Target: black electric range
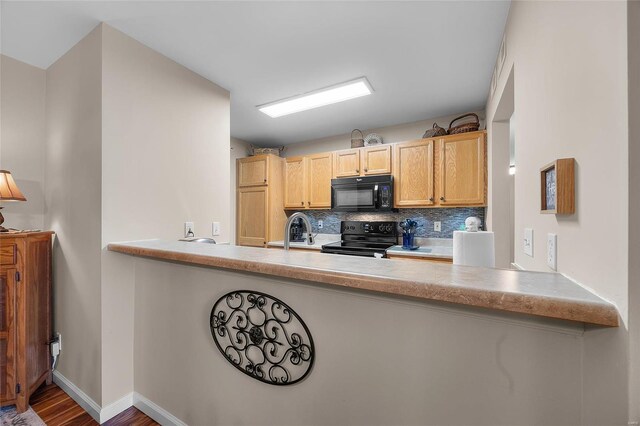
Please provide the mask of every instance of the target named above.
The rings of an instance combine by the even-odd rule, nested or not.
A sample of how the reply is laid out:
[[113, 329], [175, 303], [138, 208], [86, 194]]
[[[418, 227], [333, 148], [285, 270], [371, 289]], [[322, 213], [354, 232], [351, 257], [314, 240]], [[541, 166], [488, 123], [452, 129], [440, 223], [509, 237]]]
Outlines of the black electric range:
[[326, 244], [322, 246], [322, 252], [326, 253], [373, 257], [378, 253], [385, 257], [387, 249], [397, 244], [398, 239], [397, 222], [341, 221], [341, 241], [333, 243]]

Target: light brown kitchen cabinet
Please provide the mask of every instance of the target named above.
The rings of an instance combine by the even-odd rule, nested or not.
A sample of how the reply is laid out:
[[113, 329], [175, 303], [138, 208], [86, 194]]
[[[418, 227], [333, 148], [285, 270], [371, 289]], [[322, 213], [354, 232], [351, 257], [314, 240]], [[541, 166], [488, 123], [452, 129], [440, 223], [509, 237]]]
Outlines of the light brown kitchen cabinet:
[[291, 157], [286, 159], [285, 168], [284, 201], [284, 208], [297, 210], [306, 209], [327, 209], [331, 207], [331, 180], [333, 176], [333, 163], [334, 161], [332, 153], [322, 153], [299, 157]]
[[474, 132], [444, 137], [439, 140], [438, 171], [436, 178], [438, 193], [438, 205], [446, 206], [486, 205], [486, 145], [484, 132]]
[[286, 158], [285, 165], [284, 194], [284, 209], [298, 209], [306, 207], [307, 198], [307, 165], [305, 157], [300, 156], [298, 157], [294, 157]]
[[361, 154], [360, 149], [349, 149], [351, 150], [336, 151], [334, 154], [334, 162], [333, 166], [334, 170], [334, 175], [336, 178], [343, 177], [347, 177], [360, 176], [361, 172]]
[[333, 174], [333, 157], [332, 153], [323, 153], [306, 156], [308, 171], [308, 199], [307, 207], [311, 209], [322, 209], [331, 208], [331, 181]]
[[391, 174], [392, 170], [391, 151], [391, 145], [381, 145], [369, 147], [339, 151], [334, 152], [334, 177], [349, 177], [373, 175], [386, 174]]
[[237, 186], [242, 187], [264, 185], [268, 183], [268, 178], [269, 164], [272, 156], [266, 155], [256, 155], [258, 156], [249, 157], [241, 159], [237, 164]]
[[392, 162], [391, 160], [392, 156], [391, 145], [383, 145], [379, 146], [374, 146], [361, 149], [361, 158], [363, 175], [368, 175], [391, 174], [392, 170]]
[[[268, 242], [283, 239], [286, 216], [282, 208], [284, 200], [284, 159], [273, 155], [261, 155], [237, 160], [237, 182], [236, 243], [240, 245], [265, 247]], [[263, 164], [266, 169], [262, 170]]]
[[434, 147], [435, 141], [431, 139], [424, 139], [415, 141], [402, 143], [394, 145], [394, 207], [429, 207], [435, 205], [434, 182]]
[[51, 359], [49, 351], [49, 344], [52, 337], [51, 332], [51, 258], [52, 232], [32, 232], [16, 234], [0, 234], [0, 406], [16, 405], [18, 412], [24, 412], [28, 408], [30, 395], [44, 382], [51, 383]]

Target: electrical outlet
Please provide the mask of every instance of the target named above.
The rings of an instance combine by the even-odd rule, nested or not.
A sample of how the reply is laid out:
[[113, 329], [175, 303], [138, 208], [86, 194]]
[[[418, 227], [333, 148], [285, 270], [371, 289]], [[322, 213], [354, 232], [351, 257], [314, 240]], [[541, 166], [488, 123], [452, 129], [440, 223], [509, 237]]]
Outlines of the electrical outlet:
[[524, 234], [523, 247], [524, 253], [532, 257], [533, 257], [533, 229], [529, 228], [525, 228], [524, 230]]
[[317, 224], [319, 229], [323, 229], [323, 220], [318, 220]]
[[220, 222], [212, 222], [212, 235], [215, 236], [219, 236], [220, 234]]
[[547, 240], [547, 264], [552, 270], [557, 270], [557, 235], [549, 232]]
[[434, 231], [437, 232], [441, 232], [441, 221], [435, 221], [434, 224]]
[[184, 225], [184, 236], [185, 238], [189, 237], [193, 237], [195, 236], [195, 232], [194, 223], [192, 222], [185, 222]]

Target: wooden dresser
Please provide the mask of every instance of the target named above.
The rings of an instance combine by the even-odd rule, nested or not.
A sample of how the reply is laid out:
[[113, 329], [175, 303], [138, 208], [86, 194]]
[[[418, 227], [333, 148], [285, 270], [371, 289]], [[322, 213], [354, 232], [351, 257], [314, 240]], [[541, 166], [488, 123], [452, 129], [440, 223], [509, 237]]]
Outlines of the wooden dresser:
[[0, 406], [16, 404], [19, 413], [28, 409], [30, 395], [45, 381], [51, 382], [51, 361], [49, 345], [52, 336], [51, 325], [51, 270], [52, 232], [31, 232], [11, 234], [5, 233], [0, 234]]

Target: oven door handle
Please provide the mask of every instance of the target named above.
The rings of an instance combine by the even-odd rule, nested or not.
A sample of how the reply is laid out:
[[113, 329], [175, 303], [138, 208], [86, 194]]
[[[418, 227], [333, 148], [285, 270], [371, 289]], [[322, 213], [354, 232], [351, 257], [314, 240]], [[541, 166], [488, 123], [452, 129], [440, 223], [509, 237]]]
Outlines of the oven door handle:
[[377, 183], [374, 187], [373, 202], [375, 208], [379, 207], [378, 206], [378, 186]]

